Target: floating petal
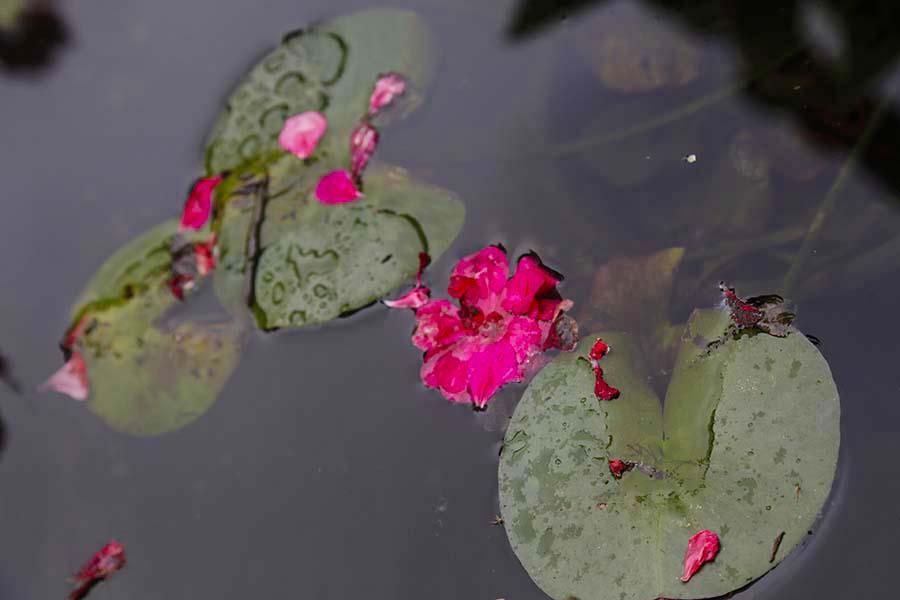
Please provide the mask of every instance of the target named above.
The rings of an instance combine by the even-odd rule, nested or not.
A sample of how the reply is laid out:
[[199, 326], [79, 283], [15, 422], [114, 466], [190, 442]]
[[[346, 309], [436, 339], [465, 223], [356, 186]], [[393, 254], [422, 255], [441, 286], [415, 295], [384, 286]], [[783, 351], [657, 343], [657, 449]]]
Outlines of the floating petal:
[[362, 195], [355, 185], [350, 173], [345, 170], [335, 170], [321, 177], [316, 187], [315, 192], [316, 197], [321, 203], [330, 205], [348, 203], [356, 200], [362, 196]]
[[40, 386], [41, 391], [50, 390], [67, 395], [75, 400], [82, 401], [87, 400], [89, 393], [89, 383], [86, 364], [80, 352], [72, 351], [67, 362]]
[[702, 530], [690, 538], [688, 542], [688, 546], [684, 558], [684, 566], [681, 581], [688, 582], [695, 573], [707, 562], [714, 560], [720, 549], [719, 535], [709, 530]]
[[309, 111], [292, 116], [286, 120], [280, 133], [278, 141], [280, 146], [286, 151], [291, 153], [301, 159], [305, 159], [312, 155], [327, 128], [327, 119], [320, 113], [313, 111]]
[[183, 209], [180, 224], [180, 230], [199, 230], [208, 222], [212, 208], [212, 197], [215, 189], [223, 179], [219, 175], [198, 180], [194, 185]]
[[406, 89], [406, 81], [404, 77], [396, 73], [387, 73], [379, 77], [375, 84], [369, 103], [369, 114], [374, 115], [393, 102], [396, 97], [404, 94]]

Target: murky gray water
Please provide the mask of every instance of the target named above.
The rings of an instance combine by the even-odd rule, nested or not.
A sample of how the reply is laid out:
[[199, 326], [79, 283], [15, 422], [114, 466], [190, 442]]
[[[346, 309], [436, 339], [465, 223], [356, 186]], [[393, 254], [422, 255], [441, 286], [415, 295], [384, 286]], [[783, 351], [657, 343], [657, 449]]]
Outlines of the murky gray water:
[[[123, 0], [113, 3], [65, 3], [59, 10], [72, 39], [43, 72], [0, 74], [1, 167], [4, 216], [0, 229], [0, 345], [25, 393], [0, 389], [0, 407], [7, 435], [0, 461], [0, 599], [63, 598], [68, 577], [111, 536], [129, 549], [126, 569], [94, 592], [96, 598], [321, 598], [523, 600], [543, 598], [511, 552], [502, 528], [495, 527], [497, 451], [505, 416], [523, 388], [510, 385], [486, 414], [449, 404], [418, 383], [419, 353], [409, 344], [410, 314], [375, 307], [321, 330], [251, 339], [233, 377], [212, 411], [177, 433], [140, 440], [111, 431], [81, 404], [34, 388], [60, 364], [57, 343], [73, 301], [92, 273], [119, 245], [178, 211], [186, 190], [199, 171], [204, 138], [225, 94], [253, 61], [289, 28], [375, 4], [368, 2], [154, 2]], [[569, 278], [564, 290], [590, 319], [591, 271], [613, 255], [641, 255], [684, 243], [689, 252], [670, 312], [674, 322], [717, 300], [716, 281], [729, 277], [751, 294], [782, 278], [862, 127], [852, 124], [843, 107], [849, 93], [803, 95], [809, 79], [771, 76], [750, 92], [739, 88], [662, 130], [646, 147], [586, 142], [709, 97], [744, 76], [727, 23], [704, 30], [663, 1], [651, 13], [672, 36], [705, 52], [697, 81], [656, 92], [642, 116], [602, 117], [607, 107], [630, 103], [597, 82], [581, 47], [602, 11], [651, 10], [648, 3], [598, 3], [519, 41], [508, 34], [516, 2], [405, 2], [434, 27], [444, 57], [427, 106], [386, 134], [378, 156], [460, 194], [469, 210], [463, 233], [428, 276], [440, 289], [455, 259], [491, 242], [503, 242], [513, 253], [531, 248]], [[896, 550], [900, 414], [895, 313], [898, 286], [900, 204], [889, 164], [899, 146], [890, 81], [897, 80], [891, 40], [839, 37], [843, 3], [801, 20], [822, 57], [841, 63], [841, 51], [864, 66], [840, 72], [863, 79], [873, 104], [884, 103], [889, 113], [834, 203], [823, 235], [811, 246], [797, 293], [801, 328], [820, 337], [843, 399], [843, 460], [827, 518], [806, 547], [738, 598], [771, 599], [890, 598]], [[744, 129], [781, 131], [795, 145], [773, 160], [765, 198], [748, 196], [749, 183], [720, 171], [732, 139]], [[758, 24], [744, 2], [729, 2], [748, 25], [741, 31], [745, 57], [779, 54], [765, 35], [784, 14], [756, 2]], [[738, 253], [718, 267], [702, 258], [704, 251], [725, 256], [728, 242], [748, 244], [780, 233], [790, 236], [780, 251]], [[811, 162], [821, 171], [811, 179], [791, 178]], [[824, 133], [818, 142], [801, 133], [803, 122]], [[871, 19], [897, 25], [887, 13]]]

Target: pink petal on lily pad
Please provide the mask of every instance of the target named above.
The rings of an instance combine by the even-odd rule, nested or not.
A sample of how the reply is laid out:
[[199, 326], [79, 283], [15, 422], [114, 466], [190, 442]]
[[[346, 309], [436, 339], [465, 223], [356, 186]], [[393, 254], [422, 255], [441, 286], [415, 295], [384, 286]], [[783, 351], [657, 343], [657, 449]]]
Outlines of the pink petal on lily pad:
[[688, 582], [691, 578], [701, 567], [705, 563], [714, 560], [719, 551], [720, 547], [719, 535], [709, 530], [702, 530], [689, 539], [687, 549], [684, 557], [683, 574], [680, 581]]
[[394, 98], [404, 94], [406, 89], [406, 81], [404, 77], [396, 73], [388, 73], [380, 76], [376, 82], [369, 102], [369, 114], [374, 115], [393, 102]]
[[335, 170], [321, 177], [316, 187], [315, 192], [316, 197], [321, 203], [330, 205], [348, 203], [356, 200], [362, 196], [362, 193], [357, 189], [349, 172], [345, 170]]
[[352, 131], [350, 144], [351, 156], [351, 174], [354, 179], [358, 179], [362, 173], [376, 149], [379, 139], [379, 132], [367, 122], [363, 121]]
[[77, 351], [73, 351], [68, 361], [39, 387], [41, 391], [49, 390], [67, 395], [76, 400], [83, 401], [87, 399], [89, 394], [89, 384], [86, 364], [81, 354]]
[[212, 196], [215, 189], [223, 179], [219, 175], [210, 177], [197, 180], [191, 191], [183, 209], [180, 224], [180, 230], [192, 229], [199, 230], [208, 222], [212, 208]]
[[326, 119], [320, 112], [309, 111], [289, 117], [285, 122], [278, 138], [279, 144], [284, 150], [293, 154], [301, 159], [305, 159], [312, 155], [325, 132], [328, 124]]

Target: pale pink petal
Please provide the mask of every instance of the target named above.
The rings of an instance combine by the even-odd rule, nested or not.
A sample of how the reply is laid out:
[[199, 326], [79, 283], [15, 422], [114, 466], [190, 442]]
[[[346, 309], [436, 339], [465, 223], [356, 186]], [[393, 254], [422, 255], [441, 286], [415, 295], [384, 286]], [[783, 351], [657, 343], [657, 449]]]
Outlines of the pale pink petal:
[[682, 581], [687, 583], [695, 573], [707, 562], [714, 560], [720, 549], [720, 542], [717, 534], [709, 530], [702, 530], [690, 538], [688, 542], [688, 546], [684, 557]]
[[76, 400], [83, 401], [87, 399], [89, 394], [89, 384], [86, 364], [80, 352], [73, 350], [68, 361], [39, 387], [41, 391], [50, 390], [67, 395]]
[[516, 354], [511, 345], [506, 340], [492, 344], [486, 347], [479, 353], [471, 357], [469, 363], [469, 391], [474, 406], [480, 409], [485, 407], [488, 402], [499, 389], [507, 383], [521, 380]]
[[350, 145], [351, 153], [351, 174], [354, 179], [358, 179], [362, 173], [376, 149], [379, 139], [379, 134], [377, 130], [367, 122], [363, 121], [354, 129], [351, 135], [351, 141]]
[[406, 87], [406, 81], [404, 77], [396, 73], [388, 73], [380, 76], [376, 82], [369, 103], [369, 114], [374, 115], [387, 106], [392, 103], [395, 98], [405, 93]]
[[384, 304], [391, 308], [403, 308], [418, 309], [427, 304], [430, 298], [431, 292], [429, 288], [423, 286], [414, 288], [406, 294], [395, 300], [383, 300]]
[[315, 190], [316, 197], [321, 203], [330, 205], [347, 203], [356, 200], [362, 196], [361, 192], [357, 189], [349, 172], [345, 170], [336, 170], [325, 175], [320, 178]]
[[416, 312], [416, 328], [412, 336], [412, 342], [419, 349], [428, 352], [444, 348], [456, 342], [464, 335], [463, 324], [457, 308], [447, 300], [442, 299], [432, 301], [419, 308]]
[[211, 213], [213, 192], [222, 180], [222, 177], [217, 175], [199, 180], [195, 183], [184, 206], [181, 217], [180, 230], [199, 230], [208, 222]]
[[520, 258], [515, 272], [506, 285], [502, 307], [512, 313], [522, 315], [526, 315], [543, 320], [552, 320], [562, 299], [556, 289], [557, 284], [561, 281], [561, 277], [543, 265], [539, 258], [533, 254], [527, 254]]
[[506, 253], [502, 248], [495, 246], [489, 246], [478, 252], [461, 259], [454, 268], [448, 286], [448, 292], [451, 297], [457, 298], [464, 307], [473, 307], [486, 314], [494, 312], [499, 303], [500, 297], [506, 283], [509, 268]]
[[289, 117], [285, 122], [278, 138], [279, 144], [284, 150], [293, 154], [301, 159], [305, 159], [312, 155], [327, 128], [327, 120], [322, 114], [314, 111], [309, 111]]

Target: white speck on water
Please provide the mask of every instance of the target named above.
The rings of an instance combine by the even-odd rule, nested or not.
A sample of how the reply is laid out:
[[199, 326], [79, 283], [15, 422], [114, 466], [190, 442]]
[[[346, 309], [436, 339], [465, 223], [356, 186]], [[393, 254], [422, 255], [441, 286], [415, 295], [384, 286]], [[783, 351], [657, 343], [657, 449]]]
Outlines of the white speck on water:
[[689, 163], [694, 163], [698, 160], [696, 154], [689, 154], [684, 157], [684, 160]]

